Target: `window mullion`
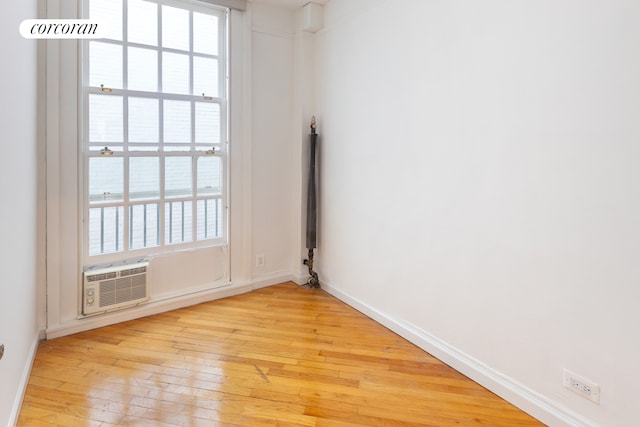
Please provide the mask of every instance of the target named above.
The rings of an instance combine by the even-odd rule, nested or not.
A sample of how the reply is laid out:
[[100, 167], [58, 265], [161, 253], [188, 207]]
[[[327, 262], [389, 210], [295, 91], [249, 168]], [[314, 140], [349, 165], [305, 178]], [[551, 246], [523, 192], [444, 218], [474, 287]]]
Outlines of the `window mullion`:
[[163, 9], [161, 5], [158, 5], [157, 22], [157, 94], [159, 112], [159, 120], [158, 124], [159, 128], [158, 152], [159, 158], [159, 193], [157, 223], [157, 231], [159, 246], [163, 247], [166, 243], [165, 236], [165, 177], [164, 124], [164, 97], [162, 96], [163, 90], [163, 43], [162, 30], [163, 32], [162, 17]]
[[128, 12], [127, 1], [125, 0], [123, 7], [124, 20], [122, 49], [123, 55], [123, 103], [124, 101], [123, 110], [123, 175], [123, 188], [124, 192], [123, 197], [123, 253], [128, 253], [131, 248], [131, 240], [133, 232], [132, 228], [133, 224], [132, 221], [130, 197], [129, 196], [130, 169], [129, 144], [129, 103], [130, 95], [128, 91], [129, 80], [128, 75], [128, 27], [127, 22]]
[[193, 57], [194, 49], [194, 26], [193, 11], [189, 11], [189, 62], [189, 81], [190, 87], [189, 85], [190, 94], [195, 95], [194, 90], [194, 75], [193, 71], [194, 61], [193, 62], [194, 56]]
[[198, 195], [197, 181], [198, 167], [198, 154], [194, 151], [192, 154], [192, 239], [195, 243], [198, 240], [197, 235]]
[[[160, 170], [159, 175], [160, 186], [159, 191], [159, 202], [158, 200], [159, 212], [158, 219], [159, 237], [160, 245], [162, 246], [166, 244], [165, 236], [166, 224], [165, 207], [166, 201], [165, 182], [166, 176], [165, 171], [166, 159], [164, 147], [164, 98], [160, 92], [158, 95], [160, 120], [159, 121], [159, 143], [158, 147], [159, 163]], [[161, 75], [161, 62], [158, 62], [159, 75]]]
[[130, 213], [131, 205], [129, 194], [130, 157], [125, 151], [124, 158], [124, 164], [123, 168], [124, 178], [123, 187], [124, 185], [123, 204], [123, 213], [124, 227], [123, 232], [124, 236], [123, 239], [124, 249], [125, 253], [129, 251], [130, 247], [131, 237], [130, 232], [132, 229], [132, 221]]

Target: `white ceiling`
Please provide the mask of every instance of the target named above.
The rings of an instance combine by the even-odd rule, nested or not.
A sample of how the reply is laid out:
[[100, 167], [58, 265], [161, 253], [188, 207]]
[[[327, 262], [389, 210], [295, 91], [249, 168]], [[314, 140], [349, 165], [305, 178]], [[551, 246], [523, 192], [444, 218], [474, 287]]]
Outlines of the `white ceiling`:
[[249, 0], [258, 3], [262, 3], [281, 6], [291, 9], [296, 9], [301, 7], [310, 2], [321, 4], [326, 4], [329, 0]]

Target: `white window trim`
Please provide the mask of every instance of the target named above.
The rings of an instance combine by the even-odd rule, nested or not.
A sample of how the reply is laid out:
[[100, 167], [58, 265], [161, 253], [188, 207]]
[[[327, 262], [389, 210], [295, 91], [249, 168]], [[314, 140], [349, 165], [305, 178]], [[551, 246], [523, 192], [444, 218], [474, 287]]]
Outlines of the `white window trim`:
[[[230, 12], [221, 13], [220, 4], [225, 2], [214, 1], [208, 2], [217, 6], [210, 6], [200, 1], [184, 0], [149, 0], [159, 5], [182, 6], [188, 5], [192, 11], [210, 13], [215, 10], [225, 22], [224, 28], [219, 34], [220, 48], [217, 57], [226, 67], [225, 72], [218, 73], [219, 83], [222, 93], [211, 101], [220, 105], [222, 139], [214, 155], [222, 158], [223, 170], [222, 195], [213, 199], [220, 199], [222, 203], [222, 237], [213, 239], [197, 240], [197, 222], [195, 218], [198, 200], [211, 198], [198, 196], [196, 182], [192, 183], [193, 196], [185, 198], [166, 198], [162, 191], [159, 199], [155, 203], [160, 207], [159, 224], [159, 245], [138, 249], [127, 249], [122, 251], [93, 255], [89, 254], [88, 240], [89, 232], [89, 221], [88, 172], [88, 163], [90, 158], [99, 157], [97, 153], [88, 149], [89, 130], [87, 125], [89, 104], [88, 100], [89, 94], [102, 94], [100, 88], [89, 86], [88, 63], [89, 41], [81, 42], [81, 75], [79, 92], [83, 98], [79, 101], [81, 106], [79, 156], [82, 162], [79, 166], [79, 175], [82, 181], [80, 198], [82, 225], [80, 242], [82, 264], [86, 265], [112, 262], [127, 259], [171, 253], [177, 251], [216, 246], [227, 246], [229, 241], [229, 158], [228, 154], [229, 130], [229, 54]], [[166, 244], [164, 233], [164, 204], [170, 202], [179, 202], [184, 201], [192, 201], [192, 240], [188, 242]], [[110, 88], [110, 95], [128, 97], [151, 97], [158, 100], [160, 106], [165, 99], [196, 101], [198, 97], [194, 95], [179, 95], [160, 92], [144, 92], [122, 89]], [[114, 150], [115, 157], [153, 157], [190, 156], [194, 165], [203, 154], [202, 151], [151, 152], [139, 151], [128, 153]], [[128, 224], [128, 207], [144, 203], [140, 201], [128, 201], [125, 195], [125, 202], [105, 203], [94, 207], [124, 206], [123, 223]], [[135, 44], [124, 40], [116, 43], [123, 47], [123, 79], [127, 69], [126, 47]], [[129, 173], [128, 163], [125, 159], [123, 166], [125, 193], [127, 193]], [[129, 233], [128, 227], [123, 226], [123, 243], [128, 241]], [[157, 49], [160, 55], [164, 49], [160, 46], [145, 46], [145, 48]], [[84, 12], [88, 16], [88, 0], [83, 0]], [[158, 13], [158, 31], [161, 31], [162, 19]], [[160, 175], [162, 181], [164, 160], [161, 160]], [[123, 117], [125, 138], [127, 133], [126, 121]], [[126, 116], [126, 103], [123, 99], [124, 106], [123, 116]], [[196, 171], [194, 167], [192, 177], [195, 182]], [[158, 124], [162, 130], [162, 121]], [[195, 146], [193, 142], [189, 145]]]

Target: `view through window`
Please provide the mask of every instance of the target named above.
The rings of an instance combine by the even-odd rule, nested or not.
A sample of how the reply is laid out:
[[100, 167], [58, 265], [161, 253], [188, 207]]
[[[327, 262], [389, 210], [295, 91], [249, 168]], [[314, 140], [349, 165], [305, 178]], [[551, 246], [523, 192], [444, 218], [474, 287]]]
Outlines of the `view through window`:
[[163, 0], [87, 0], [88, 17], [105, 23], [109, 30], [107, 38], [85, 42], [83, 54], [83, 182], [85, 206], [84, 225], [85, 258], [118, 253], [123, 258], [130, 255], [225, 243], [227, 234], [226, 170], [227, 166], [227, 100], [226, 9], [196, 3]]

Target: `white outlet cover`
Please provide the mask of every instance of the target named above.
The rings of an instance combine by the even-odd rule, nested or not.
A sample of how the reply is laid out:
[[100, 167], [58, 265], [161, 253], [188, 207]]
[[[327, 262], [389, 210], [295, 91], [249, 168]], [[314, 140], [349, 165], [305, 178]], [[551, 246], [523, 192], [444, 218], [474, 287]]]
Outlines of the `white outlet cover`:
[[[599, 384], [587, 379], [582, 376], [575, 373], [565, 368], [563, 371], [563, 384], [566, 388], [583, 397], [588, 399], [597, 404], [599, 404], [600, 400], [600, 388]], [[590, 389], [590, 393], [586, 393], [578, 389], [572, 385], [572, 379], [576, 381], [584, 386], [586, 386]]]

